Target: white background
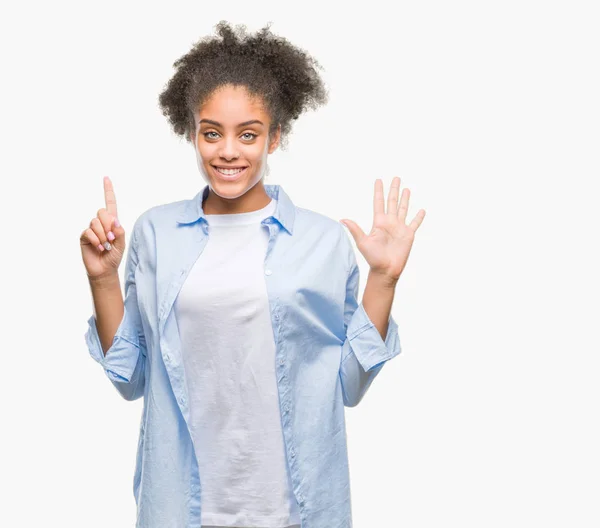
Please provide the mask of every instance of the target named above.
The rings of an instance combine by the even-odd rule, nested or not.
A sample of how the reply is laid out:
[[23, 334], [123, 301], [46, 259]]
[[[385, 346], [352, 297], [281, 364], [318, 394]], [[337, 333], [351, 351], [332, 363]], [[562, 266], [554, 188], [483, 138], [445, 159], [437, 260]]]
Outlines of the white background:
[[[427, 213], [396, 291], [393, 314], [399, 325], [403, 354], [386, 365], [359, 406], [346, 410], [354, 527], [600, 527], [599, 320], [598, 196], [600, 123], [599, 18], [593, 1], [371, 2], [355, 6], [320, 2], [27, 2], [1, 8], [2, 112], [2, 350], [0, 483], [2, 487], [0, 526], [134, 527], [135, 513], [132, 483], [142, 401], [125, 402], [89, 355], [83, 338], [92, 304], [78, 239], [103, 203], [102, 177], [109, 174], [115, 186], [120, 218], [127, 230], [147, 207], [192, 197], [204, 186], [190, 145], [172, 133], [156, 99], [173, 72], [172, 63], [223, 19], [254, 31], [273, 21], [271, 30], [311, 53], [322, 64], [331, 99], [327, 106], [299, 118], [287, 149], [271, 154], [269, 182], [282, 185], [296, 204], [338, 219], [348, 217], [370, 231], [374, 178], [382, 177], [386, 197], [394, 175], [412, 192], [409, 220], [423, 207]], [[358, 252], [363, 292], [368, 268]]]

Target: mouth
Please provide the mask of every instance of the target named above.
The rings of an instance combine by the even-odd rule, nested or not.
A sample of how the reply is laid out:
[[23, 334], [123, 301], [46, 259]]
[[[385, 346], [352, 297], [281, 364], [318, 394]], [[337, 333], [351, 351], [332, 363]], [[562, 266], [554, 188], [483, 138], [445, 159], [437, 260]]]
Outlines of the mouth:
[[244, 166], [233, 167], [217, 166], [211, 165], [216, 175], [221, 179], [227, 181], [235, 181], [245, 174], [248, 167]]

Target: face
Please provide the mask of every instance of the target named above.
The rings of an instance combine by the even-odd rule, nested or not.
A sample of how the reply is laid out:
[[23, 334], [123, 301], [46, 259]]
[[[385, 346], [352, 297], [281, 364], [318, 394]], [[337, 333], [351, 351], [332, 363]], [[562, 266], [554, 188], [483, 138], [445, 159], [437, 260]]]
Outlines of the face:
[[279, 146], [280, 128], [269, 142], [268, 133], [271, 120], [260, 98], [251, 96], [245, 87], [228, 85], [216, 90], [204, 103], [196, 115], [196, 135], [195, 142], [199, 169], [207, 182], [215, 193], [225, 198], [235, 198], [244, 194], [262, 180], [267, 168], [267, 156]]

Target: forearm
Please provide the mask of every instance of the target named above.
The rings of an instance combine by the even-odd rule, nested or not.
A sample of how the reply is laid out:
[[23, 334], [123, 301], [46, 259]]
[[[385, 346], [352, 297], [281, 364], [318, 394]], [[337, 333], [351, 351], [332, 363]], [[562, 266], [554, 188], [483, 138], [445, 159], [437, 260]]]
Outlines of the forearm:
[[112, 277], [98, 279], [89, 279], [90, 286], [93, 300], [96, 325], [104, 355], [109, 348], [110, 348], [117, 330], [123, 318], [124, 312], [124, 303], [118, 275], [116, 272]]
[[370, 270], [363, 295], [362, 302], [365, 311], [384, 341], [388, 330], [388, 322], [390, 315], [394, 297], [396, 281], [390, 279], [377, 274]]

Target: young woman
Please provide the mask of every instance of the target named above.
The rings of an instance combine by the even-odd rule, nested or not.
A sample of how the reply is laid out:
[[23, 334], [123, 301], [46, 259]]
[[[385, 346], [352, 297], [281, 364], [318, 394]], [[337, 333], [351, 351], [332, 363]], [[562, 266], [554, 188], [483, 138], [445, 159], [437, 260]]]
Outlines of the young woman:
[[326, 103], [327, 95], [312, 58], [265, 28], [251, 36], [222, 22], [217, 25], [219, 37], [203, 39], [175, 63], [177, 71], [160, 96], [160, 105], [175, 131], [192, 143], [205, 185], [194, 198], [156, 206], [142, 213], [134, 223], [125, 266], [125, 299], [122, 294], [117, 271], [125, 251], [125, 231], [118, 221], [117, 204], [111, 180], [104, 178], [105, 204], [81, 236], [81, 250], [92, 292], [95, 314], [90, 317], [85, 337], [89, 351], [125, 400], [144, 398], [133, 483], [138, 528], [256, 527], [351, 528], [352, 522], [344, 408], [357, 405], [386, 362], [401, 353], [397, 325], [390, 313], [396, 284], [404, 268], [424, 210], [406, 226], [409, 191], [405, 188], [398, 207], [399, 177], [393, 180], [385, 210], [382, 180], [375, 181], [373, 230], [367, 235], [351, 220], [344, 221], [370, 268], [362, 303], [358, 304], [359, 269], [349, 237], [339, 222], [294, 204], [280, 185], [265, 184], [268, 155], [285, 142], [293, 122], [305, 109]]

